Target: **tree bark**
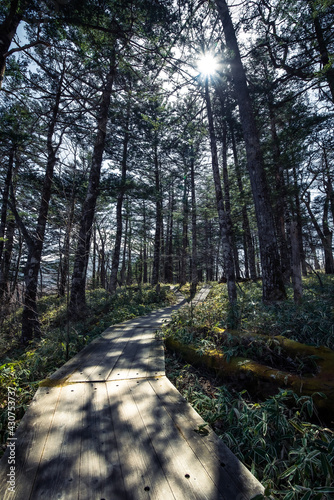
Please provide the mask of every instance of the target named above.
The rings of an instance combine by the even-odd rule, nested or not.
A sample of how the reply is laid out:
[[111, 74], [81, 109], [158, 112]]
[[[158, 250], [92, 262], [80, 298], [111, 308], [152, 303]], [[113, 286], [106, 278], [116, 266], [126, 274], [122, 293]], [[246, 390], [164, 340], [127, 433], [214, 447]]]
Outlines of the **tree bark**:
[[298, 231], [297, 222], [293, 221], [290, 226], [291, 247], [292, 275], [292, 280], [294, 295], [294, 301], [298, 303], [301, 299], [303, 294], [302, 287], [301, 262], [299, 244]]
[[94, 219], [96, 203], [99, 192], [100, 173], [105, 145], [108, 115], [115, 72], [115, 62], [113, 59], [108, 73], [105, 87], [103, 91], [97, 126], [97, 133], [95, 141], [91, 167], [86, 197], [83, 205], [73, 271], [72, 277], [71, 294], [69, 308], [71, 317], [75, 318], [82, 316], [86, 308], [86, 301], [85, 290], [87, 270], [93, 221]]
[[198, 263], [197, 240], [197, 214], [196, 201], [195, 178], [195, 168], [194, 150], [192, 145], [191, 149], [190, 164], [190, 170], [191, 198], [191, 220], [192, 234], [191, 265], [191, 280], [193, 293], [195, 296], [196, 287], [198, 283]]
[[304, 201], [313, 224], [316, 231], [320, 239], [323, 246], [325, 258], [325, 270], [326, 274], [334, 274], [334, 262], [332, 250], [332, 232], [329, 230], [327, 221], [328, 211], [328, 197], [327, 197], [324, 205], [323, 218], [323, 232], [321, 229], [313, 212], [311, 208], [310, 193], [308, 192]]
[[181, 258], [180, 281], [180, 285], [183, 286], [187, 281], [187, 271], [188, 249], [188, 226], [189, 208], [188, 204], [187, 183], [187, 177], [185, 174], [184, 179], [184, 185], [183, 202], [182, 200], [183, 208], [182, 233], [182, 241]]
[[245, 202], [245, 196], [238, 156], [234, 132], [232, 123], [230, 123], [230, 127], [232, 140], [232, 145], [233, 155], [236, 173], [237, 181], [238, 188], [242, 203], [242, 221], [245, 261], [245, 277], [255, 280], [257, 275], [256, 272], [255, 256], [255, 252], [251, 233], [250, 228], [247, 206]]
[[158, 157], [157, 146], [155, 143], [154, 148], [154, 171], [155, 179], [156, 201], [156, 224], [154, 242], [154, 254], [153, 258], [152, 281], [152, 286], [157, 285], [159, 281], [160, 255], [161, 237], [162, 211], [162, 204], [160, 186], [160, 177]]
[[121, 184], [119, 193], [117, 197], [116, 216], [116, 234], [115, 243], [112, 261], [111, 275], [110, 277], [109, 292], [112, 294], [116, 293], [118, 268], [119, 268], [120, 252], [122, 236], [122, 213], [123, 203], [126, 185], [127, 166], [127, 162], [129, 139], [129, 130], [130, 108], [130, 102], [128, 101], [126, 113], [125, 126], [125, 130], [123, 142], [122, 168], [121, 175]]
[[58, 116], [63, 84], [64, 70], [58, 82], [54, 105], [52, 111], [52, 117], [48, 127], [47, 142], [47, 149], [48, 155], [45, 175], [43, 185], [36, 229], [33, 236], [29, 234], [13, 203], [14, 213], [17, 223], [20, 227], [28, 247], [28, 255], [25, 270], [25, 289], [24, 306], [22, 316], [22, 326], [21, 339], [22, 343], [26, 344], [36, 336], [40, 336], [40, 329], [36, 303], [37, 295], [38, 276], [39, 274], [49, 207], [50, 202], [54, 168], [57, 160], [56, 155], [61, 142], [61, 137], [56, 148], [53, 144], [53, 137]]
[[205, 79], [205, 97], [207, 112], [209, 129], [212, 163], [213, 177], [214, 181], [217, 207], [219, 221], [221, 233], [221, 240], [227, 284], [229, 302], [233, 305], [237, 299], [235, 275], [233, 256], [233, 251], [231, 246], [232, 234], [228, 218], [224, 205], [223, 195], [219, 171], [217, 147], [212, 111], [208, 85], [208, 78]]
[[289, 282], [291, 273], [290, 266], [290, 258], [288, 248], [285, 223], [286, 209], [286, 192], [279, 143], [276, 125], [276, 118], [273, 106], [272, 98], [270, 95], [268, 104], [270, 120], [270, 126], [272, 142], [272, 148], [273, 162], [275, 170], [276, 187], [275, 194], [276, 199], [275, 216], [277, 235], [280, 252], [280, 259], [283, 278], [285, 283]]
[[247, 163], [251, 184], [257, 221], [261, 256], [263, 295], [264, 302], [271, 302], [284, 299], [286, 295], [281, 270], [272, 209], [269, 198], [261, 149], [255, 120], [245, 74], [234, 29], [227, 5], [225, 0], [215, 0], [223, 27], [227, 47], [231, 58], [230, 62], [234, 85], [236, 93], [246, 149]]
[[22, 10], [19, 5], [23, 3], [23, 7], [28, 2], [20, 2], [20, 0], [11, 0], [8, 14], [0, 26], [0, 89], [2, 88], [2, 84], [5, 72], [6, 62], [7, 53], [14, 37], [16, 33], [18, 25], [22, 19]]
[[318, 44], [318, 49], [320, 56], [321, 63], [323, 67], [325, 76], [329, 87], [333, 103], [334, 103], [334, 69], [330, 60], [330, 53], [327, 46], [324, 36], [323, 30], [321, 24], [319, 13], [315, 7], [313, 1], [308, 1], [314, 25], [314, 27]]

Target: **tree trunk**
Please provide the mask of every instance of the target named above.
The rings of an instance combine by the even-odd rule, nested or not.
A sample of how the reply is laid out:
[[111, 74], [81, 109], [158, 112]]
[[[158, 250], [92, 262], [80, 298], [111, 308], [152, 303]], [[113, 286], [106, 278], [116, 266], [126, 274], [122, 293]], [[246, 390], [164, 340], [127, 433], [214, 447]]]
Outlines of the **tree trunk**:
[[132, 241], [132, 229], [131, 220], [129, 217], [129, 223], [128, 221], [129, 226], [128, 241], [128, 253], [127, 268], [126, 283], [129, 287], [132, 283], [132, 245], [131, 247]]
[[165, 268], [164, 272], [165, 276], [165, 281], [168, 283], [173, 283], [173, 225], [174, 219], [173, 215], [174, 201], [174, 179], [173, 179], [170, 187], [169, 196], [169, 209], [168, 222], [166, 230], [167, 235], [166, 238], [166, 249]]
[[327, 193], [324, 205], [323, 212], [323, 221], [322, 219], [323, 227], [323, 231], [324, 239], [327, 245], [324, 245], [325, 259], [325, 270], [326, 274], [334, 274], [334, 262], [332, 249], [333, 245], [333, 234], [329, 227], [328, 222], [329, 202], [329, 198]]
[[[60, 275], [59, 280], [58, 293], [60, 297], [64, 297], [67, 288], [67, 284], [69, 272], [70, 245], [71, 233], [74, 219], [75, 203], [75, 194], [74, 181], [72, 190], [69, 210], [67, 214], [67, 220], [64, 239], [63, 247], [61, 253], [60, 268], [59, 273]], [[75, 170], [74, 172], [74, 178], [75, 176]]]
[[126, 114], [125, 129], [123, 144], [122, 166], [121, 179], [121, 184], [120, 191], [117, 197], [116, 216], [116, 234], [114, 250], [113, 254], [109, 290], [111, 294], [115, 293], [117, 285], [117, 277], [119, 265], [121, 243], [122, 237], [122, 210], [125, 191], [127, 170], [127, 162], [129, 138], [129, 130], [130, 108], [130, 101], [128, 101]]
[[294, 188], [295, 196], [294, 201], [295, 203], [293, 207], [293, 211], [295, 214], [295, 219], [297, 223], [299, 243], [299, 247], [301, 254], [301, 258], [302, 272], [303, 276], [307, 276], [307, 269], [306, 260], [303, 241], [303, 230], [302, 217], [300, 199], [300, 192], [299, 194], [300, 189], [298, 183], [297, 174], [295, 166], [293, 168]]
[[9, 199], [10, 186], [12, 182], [13, 167], [14, 163], [14, 157], [15, 149], [13, 146], [9, 155], [9, 160], [7, 172], [2, 192], [3, 192], [0, 225], [0, 272], [1, 274], [2, 262], [2, 258], [5, 238], [5, 234], [7, 218], [8, 203]]
[[[227, 128], [225, 119], [223, 125], [222, 148], [222, 170], [223, 176], [224, 196], [224, 200], [226, 216], [228, 227], [228, 231], [230, 234], [230, 243], [233, 253], [233, 258], [235, 270], [235, 275], [236, 279], [240, 279], [240, 268], [239, 263], [238, 250], [236, 245], [231, 214], [230, 187], [228, 171], [227, 164]], [[221, 100], [222, 110], [224, 113], [225, 107]]]
[[157, 145], [155, 143], [154, 148], [154, 169], [155, 179], [156, 201], [156, 224], [154, 242], [154, 254], [153, 258], [152, 281], [152, 286], [158, 284], [159, 280], [160, 257], [161, 235], [162, 213], [162, 203], [160, 187], [160, 177], [158, 157], [157, 149]]
[[248, 215], [247, 206], [245, 202], [245, 196], [240, 169], [236, 144], [234, 132], [232, 123], [230, 123], [230, 127], [232, 140], [232, 148], [237, 180], [238, 188], [240, 194], [242, 205], [242, 222], [244, 242], [245, 266], [245, 276], [247, 279], [250, 275], [251, 280], [255, 280], [257, 275], [256, 272], [255, 256], [255, 252], [251, 233]]
[[37, 294], [38, 277], [40, 268], [50, 200], [54, 169], [56, 162], [56, 155], [61, 142], [61, 137], [57, 147], [53, 147], [53, 137], [58, 116], [64, 76], [63, 72], [58, 83], [54, 106], [53, 107], [51, 120], [49, 124], [47, 138], [47, 151], [48, 155], [45, 175], [43, 185], [35, 235], [31, 236], [24, 225], [15, 207], [15, 202], [13, 203], [14, 213], [17, 223], [20, 227], [28, 247], [28, 254], [25, 271], [25, 289], [24, 306], [22, 316], [22, 325], [21, 340], [25, 345], [36, 336], [40, 335], [39, 323], [36, 304]]
[[100, 173], [105, 145], [107, 124], [113, 83], [115, 72], [115, 62], [112, 61], [103, 92], [97, 126], [98, 129], [95, 141], [91, 167], [86, 197], [83, 205], [73, 271], [70, 302], [69, 306], [70, 314], [73, 318], [82, 316], [86, 308], [86, 302], [85, 291], [87, 268], [89, 256], [90, 244], [93, 220], [94, 220], [96, 203], [99, 191]]
[[284, 299], [286, 295], [280, 265], [277, 242], [275, 232], [273, 215], [268, 193], [268, 187], [266, 182], [262, 154], [255, 120], [245, 74], [234, 29], [227, 5], [225, 0], [215, 0], [223, 27], [227, 47], [231, 55], [231, 70], [238, 103], [243, 133], [246, 149], [247, 161], [256, 213], [260, 247], [262, 271], [263, 299], [266, 303]]
[[333, 223], [334, 223], [334, 192], [329, 163], [326, 147], [322, 146], [323, 156], [323, 161], [322, 161], [324, 168], [325, 171], [324, 176], [324, 184], [328, 198], [329, 198], [331, 214]]
[[143, 283], [147, 283], [148, 281], [148, 263], [147, 258], [148, 260], [147, 247], [147, 237], [146, 216], [146, 208], [145, 201], [143, 201], [143, 253]]
[[182, 239], [181, 258], [180, 281], [180, 285], [183, 286], [187, 281], [187, 271], [188, 249], [188, 221], [189, 211], [187, 189], [187, 177], [185, 174], [184, 179], [184, 185], [183, 202], [182, 200], [183, 208], [182, 233]]
[[310, 204], [310, 193], [308, 192], [304, 201], [313, 224], [316, 231], [321, 242], [323, 246], [325, 258], [325, 270], [326, 274], [334, 274], [334, 262], [332, 250], [332, 232], [329, 230], [327, 221], [328, 209], [328, 197], [327, 197], [324, 205], [323, 220], [323, 232], [321, 229], [312, 211]]
[[122, 264], [120, 273], [120, 277], [119, 282], [120, 280], [120, 286], [124, 285], [125, 280], [126, 270], [126, 257], [128, 241], [128, 222], [129, 224], [128, 214], [126, 214], [125, 227], [124, 236], [123, 251], [122, 260]]
[[190, 165], [191, 187], [191, 210], [192, 238], [191, 263], [191, 279], [193, 294], [196, 290], [196, 287], [198, 283], [198, 265], [197, 242], [197, 218], [196, 201], [195, 178], [195, 174], [194, 163], [195, 165], [193, 145], [191, 148]]
[[107, 285], [106, 274], [106, 268], [105, 247], [105, 241], [102, 235], [99, 227], [97, 227], [98, 230], [101, 247], [99, 250], [99, 265], [98, 263], [99, 271], [99, 278], [100, 286], [105, 289], [106, 289]]
[[276, 126], [276, 118], [273, 107], [272, 97], [270, 95], [268, 104], [270, 120], [270, 126], [272, 142], [272, 151], [276, 182], [275, 199], [276, 197], [275, 217], [277, 236], [279, 245], [282, 274], [285, 283], [289, 282], [291, 273], [290, 266], [290, 259], [286, 235], [285, 219], [286, 213], [286, 192], [279, 143]]
[[299, 244], [298, 231], [297, 222], [293, 221], [290, 226], [291, 247], [292, 275], [292, 281], [294, 293], [294, 301], [298, 303], [301, 299], [303, 294], [302, 289], [301, 263]]
[[[3, 189], [3, 193], [0, 224], [0, 305], [0, 310], [2, 315], [4, 315], [8, 302], [7, 300], [3, 301], [3, 297], [7, 295], [6, 293], [9, 289], [8, 282], [9, 274], [5, 274], [5, 264], [7, 259], [5, 241], [8, 242], [8, 230], [10, 230], [10, 222], [7, 217], [9, 197], [10, 187], [12, 183], [14, 160], [14, 155], [15, 149], [13, 146], [9, 155], [9, 160], [7, 172]], [[6, 233], [6, 227], [7, 225], [7, 235]], [[10, 265], [10, 258], [8, 263]]]
[[231, 304], [235, 303], [237, 299], [233, 253], [231, 245], [232, 237], [231, 227], [230, 226], [228, 216], [225, 210], [218, 163], [218, 157], [216, 139], [209, 92], [208, 83], [208, 78], [205, 79], [205, 96], [209, 128], [213, 176], [215, 188], [216, 199], [221, 235], [221, 240], [227, 284], [228, 294], [229, 300]]
[[2, 88], [2, 84], [5, 72], [6, 62], [7, 53], [14, 37], [16, 33], [18, 25], [22, 19], [22, 14], [24, 9], [28, 3], [27, 1], [11, 0], [8, 14], [7, 15], [0, 26], [0, 89]]
[[331, 59], [331, 55], [326, 44], [319, 16], [319, 9], [315, 6], [314, 2], [309, 0], [308, 2], [311, 11], [311, 15], [313, 20], [315, 31], [318, 44], [318, 48], [322, 65], [324, 70], [326, 79], [328, 84], [333, 102], [334, 104], [334, 69], [332, 65]]

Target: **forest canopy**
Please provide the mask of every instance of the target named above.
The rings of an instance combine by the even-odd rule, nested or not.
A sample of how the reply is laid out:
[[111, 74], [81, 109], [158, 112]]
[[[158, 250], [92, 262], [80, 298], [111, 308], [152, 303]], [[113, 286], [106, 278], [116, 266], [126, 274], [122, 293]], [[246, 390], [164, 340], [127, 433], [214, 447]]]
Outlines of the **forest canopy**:
[[[51, 292], [68, 297], [70, 317], [77, 318], [85, 313], [87, 288], [105, 288], [112, 296], [120, 285], [191, 282], [194, 290], [199, 281], [226, 281], [230, 305], [237, 303], [237, 283], [241, 280], [262, 280], [262, 300], [268, 304], [286, 300], [286, 284], [293, 283], [295, 301], [302, 299], [302, 276], [322, 270], [327, 274], [334, 274], [332, 231], [334, 222], [333, 161], [333, 115], [334, 95], [333, 40], [334, 2], [330, 0], [257, 1], [183, 0], [120, 2], [109, 0], [5, 0], [0, 7], [0, 190], [1, 204], [0, 239], [0, 290], [1, 320], [23, 303], [21, 341], [25, 343], [40, 335], [37, 298]], [[210, 70], [198, 64], [211, 57]]]

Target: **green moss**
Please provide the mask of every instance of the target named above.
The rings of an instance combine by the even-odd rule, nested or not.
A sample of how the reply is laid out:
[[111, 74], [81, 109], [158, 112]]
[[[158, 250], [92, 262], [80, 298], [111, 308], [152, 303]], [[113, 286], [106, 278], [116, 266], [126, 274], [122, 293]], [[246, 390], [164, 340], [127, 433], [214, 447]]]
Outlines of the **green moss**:
[[214, 371], [221, 380], [237, 380], [242, 381], [244, 387], [266, 395], [271, 393], [273, 389], [288, 388], [301, 395], [314, 396], [314, 402], [319, 409], [327, 411], [334, 412], [334, 375], [333, 371], [334, 361], [334, 352], [325, 347], [314, 347], [300, 344], [280, 336], [278, 339], [289, 353], [290, 348], [293, 352], [305, 351], [303, 352], [316, 356], [319, 369], [319, 374], [308, 377], [304, 377], [284, 371], [278, 370], [247, 358], [237, 357], [228, 358], [224, 353], [218, 350], [210, 350], [201, 356], [196, 347], [190, 344], [183, 344], [179, 341], [171, 337], [166, 338], [165, 342], [167, 347], [173, 351], [179, 353], [188, 362], [195, 365], [202, 365]]

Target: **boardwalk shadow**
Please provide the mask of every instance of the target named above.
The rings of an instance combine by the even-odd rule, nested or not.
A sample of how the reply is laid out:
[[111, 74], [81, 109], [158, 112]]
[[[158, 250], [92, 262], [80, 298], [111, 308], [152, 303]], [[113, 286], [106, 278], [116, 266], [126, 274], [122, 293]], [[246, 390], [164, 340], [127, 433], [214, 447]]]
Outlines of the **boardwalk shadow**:
[[38, 471], [31, 498], [64, 498], [123, 500], [155, 499], [160, 500], [179, 499], [214, 500], [218, 499], [245, 500], [261, 490], [256, 480], [212, 433], [202, 437], [194, 431], [203, 421], [183, 399], [167, 379], [163, 378], [145, 380], [113, 381], [105, 383], [77, 384], [63, 388], [64, 393], [61, 398]]
[[0, 487], [0, 498], [15, 500], [59, 499], [68, 500], [205, 500], [245, 500], [262, 491], [262, 487], [211, 430], [206, 437], [195, 432], [204, 422], [164, 375], [164, 359], [162, 343], [154, 338], [154, 332], [182, 303], [175, 306], [157, 311], [146, 317], [139, 318], [107, 329], [103, 335], [53, 374], [49, 380], [51, 387], [40, 387], [17, 432], [16, 459], [16, 488], [14, 494], [7, 489], [8, 453], [3, 457]]

